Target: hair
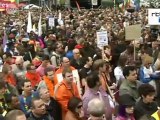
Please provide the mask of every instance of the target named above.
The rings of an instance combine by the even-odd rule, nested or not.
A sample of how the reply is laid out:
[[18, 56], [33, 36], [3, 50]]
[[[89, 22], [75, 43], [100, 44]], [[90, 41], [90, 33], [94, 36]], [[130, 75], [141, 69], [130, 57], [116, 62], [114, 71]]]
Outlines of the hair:
[[5, 101], [8, 105], [9, 104], [12, 102], [12, 97], [19, 97], [17, 95], [13, 94], [6, 94], [5, 96], [4, 94], [5, 100]]
[[141, 97], [142, 97], [142, 95], [145, 97], [148, 95], [156, 92], [153, 86], [149, 84], [144, 84], [140, 85], [140, 87], [138, 89], [138, 91]]
[[44, 73], [47, 77], [48, 74], [47, 73], [51, 71], [54, 71], [53, 67], [50, 66], [44, 69]]
[[8, 52], [5, 52], [3, 55], [3, 59], [5, 60], [10, 57], [11, 58], [12, 58], [12, 54]]
[[65, 76], [65, 74], [68, 73], [72, 73], [72, 70], [69, 68], [65, 68], [64, 70], [63, 68], [62, 75], [64, 78]]
[[18, 116], [26, 115], [20, 110], [12, 110], [6, 114], [5, 119], [6, 120], [16, 120]]
[[81, 102], [83, 101], [79, 98], [74, 96], [71, 98], [70, 99], [67, 106], [70, 111], [74, 113], [76, 108], [80, 102]]
[[153, 62], [153, 58], [150, 56], [147, 55], [145, 56], [144, 57], [142, 60], [143, 65], [146, 65]]
[[41, 100], [40, 97], [33, 97], [31, 102], [31, 106], [33, 110], [35, 107], [35, 101], [37, 101]]
[[20, 84], [21, 87], [24, 87], [24, 84], [27, 82], [31, 82], [27, 79], [25, 79], [21, 81]]
[[123, 117], [126, 117], [126, 111], [125, 110], [127, 106], [125, 105], [119, 105], [118, 112], [119, 115]]
[[35, 65], [31, 63], [27, 65], [26, 68], [28, 70], [30, 70], [32, 68], [30, 67]]
[[128, 60], [126, 56], [120, 56], [118, 61], [118, 65], [122, 67], [124, 67], [127, 61]]
[[129, 76], [131, 70], [132, 71], [136, 70], [136, 67], [134, 66], [125, 66], [123, 70], [123, 74], [125, 77]]
[[42, 58], [43, 62], [45, 60], [50, 60], [49, 55], [44, 54]]
[[90, 102], [89, 100], [88, 107], [88, 111], [92, 116], [97, 117], [101, 117], [105, 112], [105, 107], [103, 106], [105, 106], [103, 101], [97, 98], [92, 99]]
[[99, 73], [95, 71], [91, 73], [87, 78], [87, 84], [89, 88], [94, 88], [97, 84], [97, 82], [100, 82], [98, 74]]
[[94, 61], [93, 66], [93, 70], [97, 70], [98, 71], [100, 67], [102, 67], [107, 63], [103, 60], [101, 59], [97, 59], [99, 60]]

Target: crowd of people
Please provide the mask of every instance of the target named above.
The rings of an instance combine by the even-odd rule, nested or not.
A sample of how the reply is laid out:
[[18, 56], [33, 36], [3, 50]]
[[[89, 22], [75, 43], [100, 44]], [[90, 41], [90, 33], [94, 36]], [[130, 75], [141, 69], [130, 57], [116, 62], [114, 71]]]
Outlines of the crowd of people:
[[[82, 9], [80, 11], [67, 9], [50, 11], [44, 10], [35, 10], [31, 11], [32, 19], [32, 24], [35, 28], [29, 33], [27, 33], [27, 23], [28, 11], [19, 11], [19, 13], [14, 15], [1, 14], [0, 33], [0, 114], [0, 119], [11, 120], [160, 120], [160, 114], [159, 106], [160, 100], [160, 57], [159, 28], [155, 26], [149, 26], [147, 16], [147, 7], [141, 7], [140, 11], [114, 9], [110, 8], [104, 9], [94, 9], [90, 10]], [[134, 41], [129, 41], [125, 40], [125, 29], [127, 26], [141, 24], [141, 37]], [[97, 45], [96, 31], [107, 31], [108, 37], [108, 44], [100, 48]], [[40, 37], [37, 32], [38, 28], [39, 15], [40, 11], [42, 15], [42, 34]], [[54, 17], [54, 26], [49, 26], [48, 21], [50, 17]], [[59, 21], [59, 12], [62, 18]]]

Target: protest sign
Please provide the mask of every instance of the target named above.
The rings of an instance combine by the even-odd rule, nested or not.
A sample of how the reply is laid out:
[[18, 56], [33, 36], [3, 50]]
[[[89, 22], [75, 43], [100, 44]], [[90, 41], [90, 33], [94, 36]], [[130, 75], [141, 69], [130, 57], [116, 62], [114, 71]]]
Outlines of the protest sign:
[[52, 18], [49, 18], [48, 22], [49, 26], [50, 27], [54, 27], [55, 25], [55, 21], [54, 20], [56, 19]]
[[139, 39], [141, 36], [141, 26], [142, 25], [139, 24], [135, 25], [127, 26], [125, 29], [125, 40], [127, 41]]
[[108, 38], [107, 31], [100, 31], [98, 32], [97, 33], [97, 45], [100, 49], [101, 48], [104, 46], [108, 45]]

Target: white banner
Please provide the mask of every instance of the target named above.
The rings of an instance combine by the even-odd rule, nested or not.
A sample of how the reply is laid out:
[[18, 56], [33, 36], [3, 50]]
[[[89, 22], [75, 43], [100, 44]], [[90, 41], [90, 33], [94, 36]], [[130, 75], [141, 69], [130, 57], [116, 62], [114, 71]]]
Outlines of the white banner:
[[148, 24], [151, 25], [160, 25], [160, 9], [148, 9]]
[[100, 48], [104, 46], [108, 45], [108, 38], [107, 31], [99, 31], [101, 32], [97, 32], [97, 46]]

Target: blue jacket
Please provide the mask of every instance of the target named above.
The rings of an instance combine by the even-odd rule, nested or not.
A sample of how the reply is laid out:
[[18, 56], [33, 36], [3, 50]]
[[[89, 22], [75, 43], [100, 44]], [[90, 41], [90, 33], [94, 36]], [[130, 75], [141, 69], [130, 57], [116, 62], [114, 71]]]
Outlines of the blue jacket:
[[150, 77], [146, 78], [145, 79], [144, 72], [144, 66], [141, 66], [139, 72], [139, 77], [141, 82], [146, 83], [150, 82], [152, 80], [156, 80], [160, 78], [160, 74], [156, 73], [151, 74]]

